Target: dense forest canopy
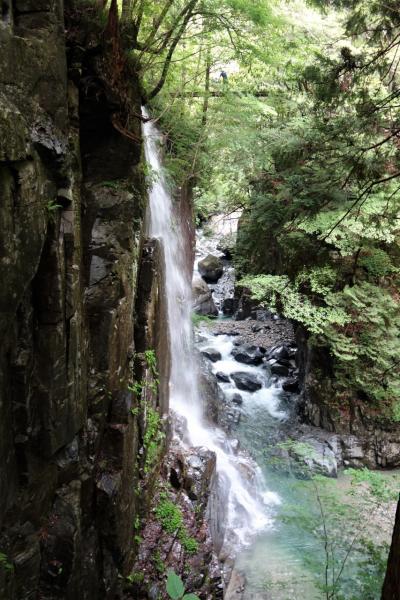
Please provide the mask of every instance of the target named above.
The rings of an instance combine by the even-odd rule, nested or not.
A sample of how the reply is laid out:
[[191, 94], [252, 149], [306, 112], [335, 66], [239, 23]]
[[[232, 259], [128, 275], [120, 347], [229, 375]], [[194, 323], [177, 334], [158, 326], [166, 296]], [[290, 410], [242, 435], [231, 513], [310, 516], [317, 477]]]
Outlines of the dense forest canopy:
[[398, 336], [400, 321], [398, 289], [399, 265], [398, 231], [399, 227], [400, 170], [399, 157], [400, 133], [399, 114], [400, 12], [395, 2], [342, 1], [286, 2], [258, 0], [166, 0], [156, 5], [149, 0], [101, 1], [111, 31], [119, 23], [131, 63], [142, 81], [142, 96], [165, 133], [168, 173], [175, 186], [188, 185], [193, 191], [199, 221], [216, 212], [243, 211], [235, 259], [241, 282], [257, 299], [303, 326], [313, 346], [329, 353], [333, 361], [334, 381], [331, 402], [345, 412], [350, 396], [388, 420], [400, 420], [400, 346]]
[[123, 26], [144, 85], [143, 96], [166, 133], [169, 173], [177, 185], [189, 184], [193, 187], [199, 219], [218, 211], [243, 210], [236, 262], [244, 284], [258, 299], [304, 326], [316, 347], [327, 348], [334, 361], [335, 384], [333, 402], [345, 408], [348, 395], [354, 395], [388, 419], [400, 419], [400, 348], [398, 336], [400, 321], [398, 289], [400, 168], [399, 157], [400, 134], [399, 111], [400, 14], [397, 2], [275, 2], [240, 0], [168, 1], [158, 4], [143, 0], [122, 3]]

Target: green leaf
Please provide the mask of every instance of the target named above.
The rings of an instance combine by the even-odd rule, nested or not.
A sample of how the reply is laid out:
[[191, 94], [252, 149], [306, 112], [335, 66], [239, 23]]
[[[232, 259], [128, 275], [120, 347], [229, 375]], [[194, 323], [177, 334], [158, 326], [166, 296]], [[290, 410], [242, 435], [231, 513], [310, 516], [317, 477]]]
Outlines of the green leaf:
[[184, 595], [182, 600], [199, 600], [198, 596], [194, 595], [196, 594], [189, 593]]
[[166, 586], [167, 592], [169, 596], [172, 600], [180, 600], [184, 594], [185, 591], [183, 583], [180, 577], [171, 569], [168, 573], [167, 583]]

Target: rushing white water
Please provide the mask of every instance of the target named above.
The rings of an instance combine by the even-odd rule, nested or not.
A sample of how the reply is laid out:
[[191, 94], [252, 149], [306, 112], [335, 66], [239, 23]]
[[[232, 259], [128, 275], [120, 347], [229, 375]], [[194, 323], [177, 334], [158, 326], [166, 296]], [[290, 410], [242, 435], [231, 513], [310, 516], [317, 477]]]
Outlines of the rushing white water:
[[[191, 309], [191, 278], [187, 267], [182, 226], [174, 208], [174, 202], [163, 173], [161, 154], [162, 137], [155, 126], [150, 120], [143, 125], [146, 161], [151, 168], [149, 236], [160, 239], [164, 250], [168, 309], [168, 322], [171, 344], [170, 404], [172, 409], [186, 419], [191, 446], [204, 446], [216, 454], [218, 476], [228, 494], [226, 521], [227, 534], [234, 533], [239, 541], [245, 544], [252, 534], [266, 527], [271, 521], [266, 505], [274, 504], [268, 494], [259, 469], [254, 465], [254, 476], [246, 478], [243, 473], [244, 456], [235, 455], [225, 434], [216, 428], [205, 423], [203, 417], [203, 405], [197, 381], [197, 367], [194, 356], [192, 334]], [[148, 113], [143, 109], [144, 116], [148, 118]]]

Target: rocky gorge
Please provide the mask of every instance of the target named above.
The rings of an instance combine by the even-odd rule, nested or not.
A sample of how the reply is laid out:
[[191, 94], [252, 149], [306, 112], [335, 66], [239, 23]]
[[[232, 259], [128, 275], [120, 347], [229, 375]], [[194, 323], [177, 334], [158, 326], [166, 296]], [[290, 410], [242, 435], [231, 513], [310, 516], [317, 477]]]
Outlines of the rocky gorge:
[[[111, 599], [129, 600], [174, 598], [166, 583], [171, 572], [183, 582], [186, 594], [202, 599], [282, 600], [284, 592], [272, 591], [258, 581], [270, 556], [281, 556], [270, 540], [280, 529], [280, 507], [287, 499], [286, 482], [312, 482], [315, 475], [339, 482], [344, 468], [394, 469], [400, 466], [399, 428], [350, 401], [344, 408], [330, 405], [328, 396], [335, 384], [329, 374], [329, 357], [312, 349], [304, 328], [266, 309], [237, 284], [233, 260], [238, 213], [214, 214], [200, 231], [194, 228], [192, 181], [171, 188], [163, 166], [168, 143], [145, 103], [149, 99], [143, 87], [143, 70], [132, 53], [133, 28], [119, 22], [117, 2], [74, 0], [0, 0], [0, 373], [0, 600]], [[396, 584], [398, 529], [396, 525], [386, 586], [389, 595]], [[299, 580], [302, 572], [285, 545], [285, 559]], [[309, 590], [301, 584], [293, 598], [305, 597]], [[387, 512], [393, 525], [394, 501]]]
[[[206, 399], [208, 416], [232, 438], [236, 452], [245, 452], [254, 457], [254, 443], [245, 433], [253, 411], [257, 410], [259, 420], [251, 434], [259, 437], [262, 449], [262, 461], [270, 465], [265, 476], [291, 477], [295, 480], [312, 480], [316, 475], [331, 478], [341, 477], [342, 469], [375, 469], [398, 466], [399, 454], [398, 438], [389, 427], [384, 433], [371, 426], [371, 434], [363, 427], [335, 428], [334, 419], [328, 424], [312, 418], [318, 408], [313, 405], [313, 398], [321, 397], [314, 392], [315, 377], [312, 371], [313, 356], [301, 331], [286, 320], [270, 312], [253, 300], [239, 288], [233, 289], [231, 283], [227, 286], [220, 278], [204, 276], [201, 257], [211, 249], [215, 254], [213, 261], [210, 254], [206, 254], [206, 265], [220, 262], [229, 272], [230, 283], [234, 274], [231, 264], [222, 251], [221, 234], [217, 227], [213, 235], [208, 233], [207, 242], [203, 248], [204, 235], [198, 235], [198, 259], [199, 271], [213, 290], [219, 280], [215, 304], [220, 307], [218, 320], [212, 308], [206, 318], [197, 325], [197, 346], [202, 356], [203, 392]], [[281, 598], [280, 594], [269, 596], [253, 585], [257, 575], [248, 564], [241, 561], [239, 552], [239, 559], [230, 577], [225, 598]], [[281, 502], [268, 488], [268, 478], [262, 485], [266, 486], [267, 513], [274, 515], [276, 503]], [[207, 314], [206, 304], [199, 306], [197, 277], [195, 273], [193, 287], [195, 311], [200, 315]], [[225, 311], [224, 292], [233, 298], [236, 308], [232, 318], [231, 303]], [[393, 523], [395, 506], [392, 502], [390, 512]], [[382, 526], [381, 517], [377, 516], [377, 523]], [[225, 220], [222, 214], [214, 220]], [[386, 536], [391, 533], [385, 524]]]

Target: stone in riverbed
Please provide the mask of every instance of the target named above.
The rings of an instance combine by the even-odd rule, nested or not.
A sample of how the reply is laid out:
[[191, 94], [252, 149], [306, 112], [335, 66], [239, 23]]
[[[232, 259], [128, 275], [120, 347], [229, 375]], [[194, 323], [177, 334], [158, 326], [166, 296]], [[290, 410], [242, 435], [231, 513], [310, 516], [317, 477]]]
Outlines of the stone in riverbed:
[[241, 395], [237, 393], [234, 393], [231, 398], [231, 402], [235, 404], [240, 405], [243, 403], [243, 399]]
[[275, 375], [286, 377], [289, 375], [289, 368], [285, 365], [282, 364], [278, 362], [276, 362], [270, 366], [271, 372], [274, 376]]
[[221, 382], [229, 383], [230, 381], [230, 376], [222, 372], [217, 372], [216, 375], [217, 380]]
[[201, 354], [213, 362], [217, 362], [217, 361], [221, 360], [221, 353], [215, 349], [213, 348], [207, 348], [203, 350], [202, 349]]
[[262, 363], [263, 356], [263, 352], [258, 347], [254, 346], [244, 346], [246, 347], [241, 347], [233, 349], [232, 354], [237, 361], [245, 364], [254, 365], [258, 365]]
[[220, 258], [210, 254], [198, 263], [198, 269], [201, 276], [206, 282], [213, 283], [217, 282], [222, 275], [223, 271], [223, 264]]
[[328, 477], [337, 478], [337, 462], [334, 451], [325, 443], [311, 438], [304, 438], [299, 440], [299, 450], [295, 445], [289, 451], [290, 456], [298, 465], [294, 469], [297, 477], [307, 479], [316, 474], [320, 474]]
[[212, 296], [212, 293], [207, 284], [201, 277], [195, 275], [192, 284], [192, 305], [193, 311], [197, 314], [207, 316], [217, 316], [218, 312]]
[[231, 375], [231, 377], [235, 383], [238, 389], [253, 392], [257, 390], [261, 389], [262, 385], [258, 379], [257, 376], [251, 373], [243, 372], [236, 372]]
[[294, 440], [289, 440], [280, 447], [276, 445], [271, 454], [273, 458], [273, 465], [275, 469], [292, 473], [297, 479], [308, 480], [317, 475], [321, 475], [332, 478], [337, 478], [338, 461], [334, 451], [325, 440], [320, 440], [313, 437], [306, 436], [302, 436]]
[[224, 314], [229, 316], [233, 316], [237, 309], [238, 304], [238, 300], [235, 298], [225, 298], [223, 301], [222, 306], [222, 310]]
[[284, 345], [279, 345], [281, 346], [276, 346], [272, 348], [269, 350], [267, 355], [268, 359], [276, 359], [274, 360], [289, 359], [290, 357], [290, 353], [288, 348]]
[[283, 390], [292, 393], [299, 393], [300, 389], [299, 388], [299, 382], [298, 378], [294, 377], [285, 380], [282, 385]]

